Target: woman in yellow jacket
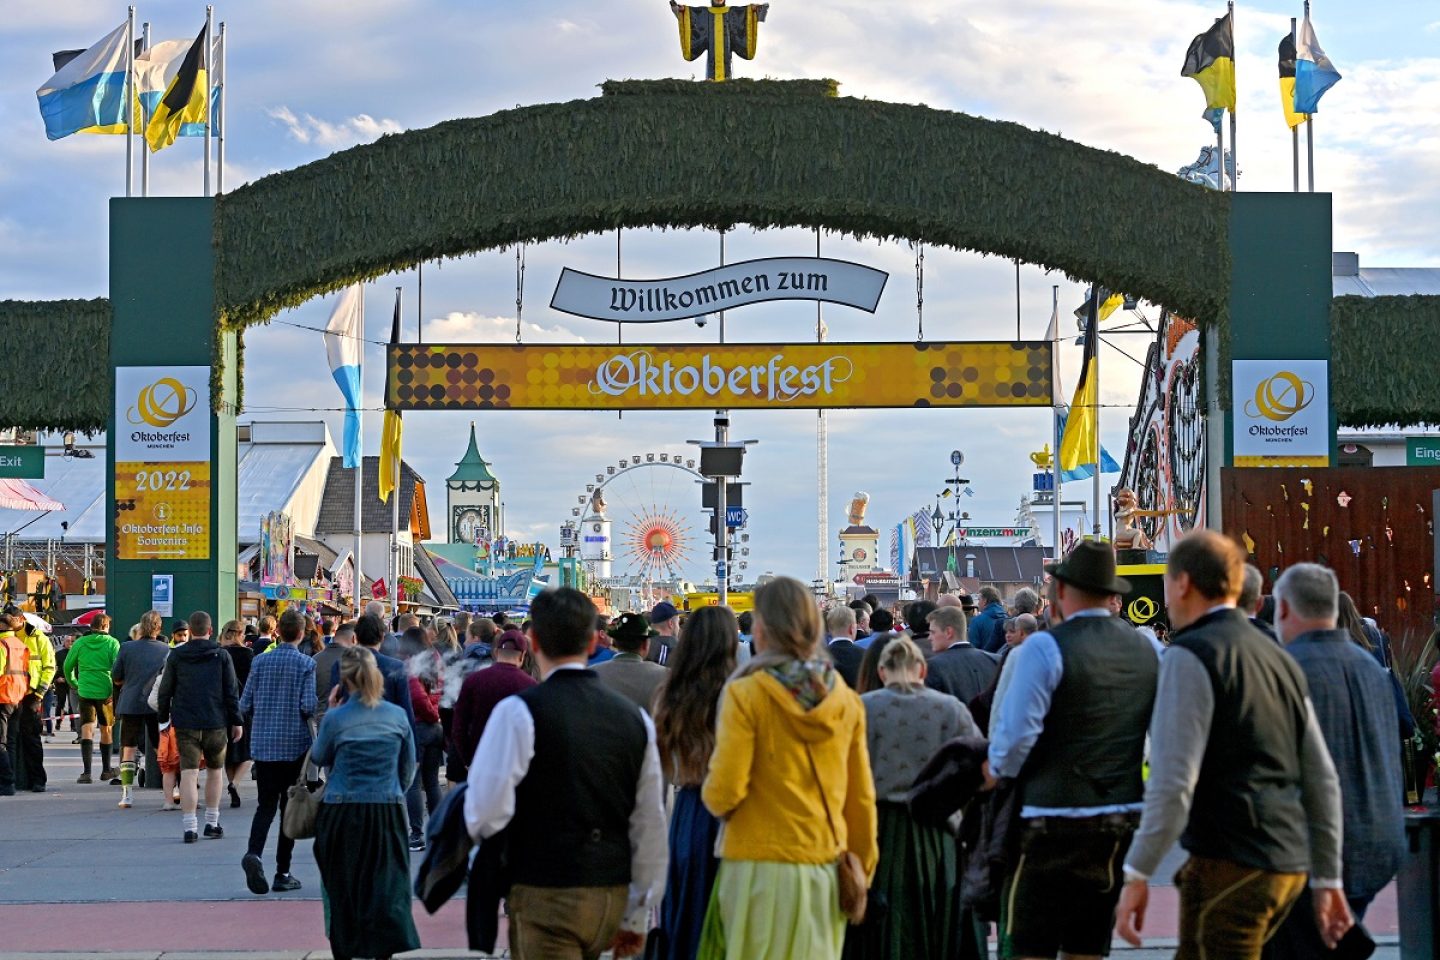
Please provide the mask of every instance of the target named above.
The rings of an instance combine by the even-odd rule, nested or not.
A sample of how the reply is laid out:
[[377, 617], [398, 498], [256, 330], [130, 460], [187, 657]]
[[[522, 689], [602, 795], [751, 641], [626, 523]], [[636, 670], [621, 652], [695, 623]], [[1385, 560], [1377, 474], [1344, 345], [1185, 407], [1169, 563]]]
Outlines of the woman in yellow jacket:
[[854, 853], [872, 877], [878, 858], [876, 800], [866, 743], [865, 712], [859, 697], [839, 677], [824, 650], [821, 619], [812, 594], [797, 580], [779, 577], [756, 591], [753, 640], [757, 655], [738, 671], [722, 692], [714, 750], [701, 794], [706, 807], [724, 822], [719, 842], [721, 862], [706, 917], [698, 956], [704, 960], [836, 960], [842, 953], [847, 922], [840, 910], [836, 861], [844, 849]]

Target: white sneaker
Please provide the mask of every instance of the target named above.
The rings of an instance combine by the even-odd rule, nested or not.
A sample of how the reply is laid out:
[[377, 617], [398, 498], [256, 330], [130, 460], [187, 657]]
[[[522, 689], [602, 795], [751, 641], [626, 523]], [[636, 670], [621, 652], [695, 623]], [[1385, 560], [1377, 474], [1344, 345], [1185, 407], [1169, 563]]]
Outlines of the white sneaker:
[[122, 796], [118, 803], [118, 807], [122, 809], [128, 809], [132, 807], [131, 797], [127, 794]]

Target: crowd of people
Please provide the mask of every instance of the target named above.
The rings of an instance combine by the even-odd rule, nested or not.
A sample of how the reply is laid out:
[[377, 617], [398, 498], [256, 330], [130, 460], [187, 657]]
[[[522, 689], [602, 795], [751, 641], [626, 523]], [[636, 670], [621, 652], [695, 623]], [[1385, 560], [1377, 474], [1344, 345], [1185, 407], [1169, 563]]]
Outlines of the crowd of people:
[[[760, 958], [988, 957], [991, 926], [1002, 958], [1105, 956], [1115, 934], [1137, 945], [1145, 928], [1150, 881], [1177, 840], [1189, 856], [1176, 878], [1180, 899], [1178, 958], [1308, 958], [1358, 936], [1367, 906], [1396, 873], [1404, 848], [1399, 740], [1413, 722], [1387, 668], [1384, 639], [1320, 565], [1295, 564], [1262, 596], [1263, 578], [1231, 539], [1199, 531], [1174, 544], [1165, 571], [1167, 642], [1115, 615], [1129, 588], [1108, 545], [1084, 541], [1049, 569], [1048, 589], [920, 599], [888, 610], [873, 597], [822, 606], [801, 582], [778, 577], [756, 589], [752, 613], [711, 606], [683, 616], [671, 603], [604, 618], [585, 594], [561, 587], [535, 597], [527, 621], [463, 616], [426, 625], [407, 613], [388, 625], [373, 608], [351, 622], [286, 614], [219, 629], [200, 611], [164, 635], [161, 616], [148, 612], [123, 643], [103, 615], [55, 661], [16, 610], [0, 611], [0, 738], [0, 796], [15, 792], [10, 753], [20, 752], [31, 790], [44, 790], [40, 705], [58, 676], [74, 691], [85, 784], [98, 732], [102, 779], [121, 786], [119, 808], [133, 806], [139, 750], [159, 750], [164, 809], [180, 809], [183, 842], [222, 838], [221, 802], [242, 803], [235, 784], [253, 776], [258, 794], [240, 872], [255, 895], [296, 890], [292, 837], [280, 830], [272, 872], [263, 863], [269, 832], [295, 788], [324, 789], [313, 836], [334, 955], [387, 956], [420, 946], [411, 912], [410, 858], [458, 831], [481, 848], [470, 875], [471, 919], [493, 924], [499, 890], [515, 957]], [[117, 713], [120, 767], [111, 767]]]

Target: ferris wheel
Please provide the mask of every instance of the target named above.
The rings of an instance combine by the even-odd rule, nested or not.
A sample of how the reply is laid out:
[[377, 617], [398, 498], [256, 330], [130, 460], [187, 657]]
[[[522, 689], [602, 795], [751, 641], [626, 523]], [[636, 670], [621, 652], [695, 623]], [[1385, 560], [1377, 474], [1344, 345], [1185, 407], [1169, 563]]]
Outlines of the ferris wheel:
[[578, 519], [580, 555], [595, 578], [635, 577], [646, 580], [673, 579], [683, 576], [687, 563], [694, 559], [699, 540], [691, 519], [699, 513], [700, 483], [704, 480], [693, 459], [678, 453], [656, 451], [619, 458], [594, 475], [570, 511]]

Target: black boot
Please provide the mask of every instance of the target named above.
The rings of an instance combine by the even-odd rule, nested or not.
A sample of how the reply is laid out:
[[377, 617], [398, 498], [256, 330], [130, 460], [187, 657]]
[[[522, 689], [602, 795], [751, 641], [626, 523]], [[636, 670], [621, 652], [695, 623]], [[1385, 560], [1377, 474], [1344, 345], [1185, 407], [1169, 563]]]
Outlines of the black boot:
[[77, 783], [86, 784], [93, 783], [91, 775], [93, 757], [93, 741], [89, 739], [82, 739], [80, 743], [82, 762], [82, 775], [77, 779]]

